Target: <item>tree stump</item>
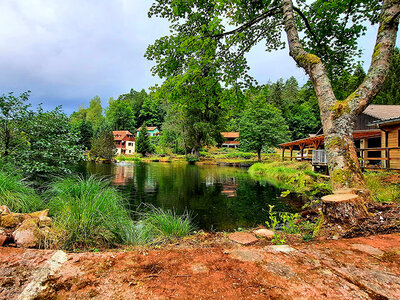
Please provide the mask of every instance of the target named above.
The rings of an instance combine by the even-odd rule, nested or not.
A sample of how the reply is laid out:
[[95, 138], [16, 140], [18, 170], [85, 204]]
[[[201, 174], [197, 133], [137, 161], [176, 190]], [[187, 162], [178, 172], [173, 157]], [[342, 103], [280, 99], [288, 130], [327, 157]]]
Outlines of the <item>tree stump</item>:
[[322, 197], [322, 210], [324, 217], [327, 222], [332, 223], [348, 225], [352, 225], [357, 224], [359, 219], [368, 217], [368, 213], [363, 200], [359, 195], [351, 193], [340, 193]]

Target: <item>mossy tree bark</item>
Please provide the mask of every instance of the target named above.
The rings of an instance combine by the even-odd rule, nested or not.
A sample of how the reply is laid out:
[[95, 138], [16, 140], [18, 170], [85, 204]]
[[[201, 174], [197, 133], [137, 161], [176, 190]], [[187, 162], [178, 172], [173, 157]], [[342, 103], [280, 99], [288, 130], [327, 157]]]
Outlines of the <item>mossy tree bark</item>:
[[366, 186], [357, 156], [353, 140], [353, 130], [356, 118], [376, 96], [383, 84], [389, 69], [390, 59], [394, 49], [398, 28], [398, 18], [400, 11], [400, 5], [398, 0], [383, 0], [382, 9], [380, 20], [380, 25], [377, 37], [375, 49], [370, 67], [364, 82], [345, 100], [338, 100], [335, 96], [325, 68], [320, 58], [305, 51], [300, 41], [294, 13], [292, 0], [282, 0], [285, 28], [290, 49], [290, 54], [300, 67], [304, 69], [311, 78], [319, 102], [321, 119], [325, 136], [325, 147], [327, 154], [328, 167], [334, 191], [345, 188], [355, 188], [365, 190]]

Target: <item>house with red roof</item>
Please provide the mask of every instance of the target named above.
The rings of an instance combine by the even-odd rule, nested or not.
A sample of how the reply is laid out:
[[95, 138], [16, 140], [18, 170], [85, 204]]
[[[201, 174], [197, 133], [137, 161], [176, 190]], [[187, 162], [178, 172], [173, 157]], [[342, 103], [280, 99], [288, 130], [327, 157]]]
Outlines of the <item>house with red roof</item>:
[[221, 132], [221, 134], [225, 139], [226, 140], [222, 143], [222, 147], [233, 148], [238, 148], [240, 144], [239, 139], [238, 141], [239, 136], [239, 132]]
[[130, 132], [126, 130], [127, 131], [113, 131], [115, 148], [117, 149], [117, 155], [124, 154], [134, 154], [136, 150], [135, 139], [134, 135]]

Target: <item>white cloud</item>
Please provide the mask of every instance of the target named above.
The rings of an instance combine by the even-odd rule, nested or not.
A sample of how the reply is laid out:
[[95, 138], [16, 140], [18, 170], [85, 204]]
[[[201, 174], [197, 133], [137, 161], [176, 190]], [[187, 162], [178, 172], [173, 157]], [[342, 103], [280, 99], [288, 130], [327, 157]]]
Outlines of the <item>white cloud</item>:
[[[93, 96], [100, 95], [105, 105], [110, 96], [116, 96], [133, 88], [137, 90], [151, 86], [161, 81], [151, 76], [150, 68], [153, 64], [143, 57], [147, 46], [160, 37], [169, 33], [168, 23], [164, 20], [147, 18], [147, 12], [153, 0], [62, 0], [0, 0], [0, 94], [11, 91], [20, 92], [30, 89], [32, 93], [31, 100], [36, 103], [43, 102], [50, 108], [62, 103], [67, 112], [71, 112], [81, 103], [88, 103]], [[251, 69], [250, 73], [261, 83], [294, 76], [303, 84], [307, 79], [302, 70], [298, 69], [286, 50], [267, 54], [260, 43], [247, 56]], [[360, 42], [367, 49], [365, 61], [369, 61], [374, 41], [374, 33], [370, 33]]]

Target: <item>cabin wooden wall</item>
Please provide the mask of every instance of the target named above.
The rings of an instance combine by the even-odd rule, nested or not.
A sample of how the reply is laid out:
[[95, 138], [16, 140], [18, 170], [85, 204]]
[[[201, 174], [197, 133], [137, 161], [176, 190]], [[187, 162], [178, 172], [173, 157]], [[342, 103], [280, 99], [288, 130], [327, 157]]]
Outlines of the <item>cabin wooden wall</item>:
[[[391, 148], [395, 147], [399, 147], [399, 138], [400, 124], [396, 125], [390, 126], [382, 126], [382, 130], [383, 130], [388, 132], [387, 136], [388, 138], [386, 144], [386, 134], [384, 131], [382, 134], [382, 147], [387, 147]], [[392, 149], [394, 150], [390, 150], [390, 168], [400, 169], [400, 149]]]

